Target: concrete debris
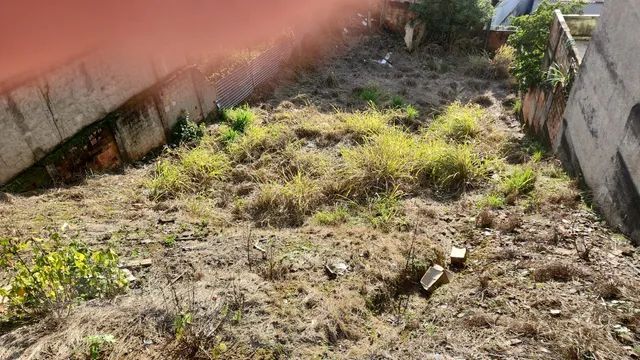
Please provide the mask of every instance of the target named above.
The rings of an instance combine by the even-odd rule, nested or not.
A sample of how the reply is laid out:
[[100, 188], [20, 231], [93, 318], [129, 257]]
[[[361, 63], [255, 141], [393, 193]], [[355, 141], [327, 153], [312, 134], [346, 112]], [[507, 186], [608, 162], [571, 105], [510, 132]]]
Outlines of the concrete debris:
[[423, 39], [426, 32], [426, 28], [424, 24], [425, 23], [413, 21], [405, 24], [405, 34], [404, 39], [406, 47], [409, 52], [413, 51], [420, 44]]
[[450, 271], [445, 269], [439, 265], [434, 265], [425, 273], [420, 282], [422, 286], [429, 294], [439, 287], [450, 282], [453, 277], [453, 275]]
[[125, 268], [126, 269], [122, 269], [122, 273], [123, 272], [128, 283], [133, 283], [137, 281], [137, 279], [130, 270]]
[[150, 259], [141, 259], [139, 260], [131, 260], [124, 263], [119, 267], [124, 268], [135, 269], [138, 268], [147, 267], [151, 266], [153, 261]]
[[383, 59], [377, 60], [375, 60], [373, 61], [381, 65], [386, 65], [390, 67], [394, 67], [393, 66], [390, 62], [390, 60], [392, 53], [390, 52], [388, 52]]
[[454, 246], [451, 250], [450, 257], [451, 265], [454, 266], [458, 267], [462, 267], [464, 266], [467, 259], [468, 253], [467, 249], [465, 248], [459, 248]]
[[336, 260], [330, 261], [325, 264], [325, 268], [326, 270], [333, 278], [344, 275], [348, 272], [349, 268], [349, 267], [344, 261], [337, 259]]
[[561, 315], [561, 310], [557, 309], [552, 309], [549, 311], [551, 315], [556, 317]]

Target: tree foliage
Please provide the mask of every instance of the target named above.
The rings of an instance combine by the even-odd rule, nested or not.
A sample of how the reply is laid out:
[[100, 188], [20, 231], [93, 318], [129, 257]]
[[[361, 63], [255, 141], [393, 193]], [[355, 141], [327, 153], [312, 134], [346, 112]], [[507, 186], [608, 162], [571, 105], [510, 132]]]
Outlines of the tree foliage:
[[511, 24], [517, 28], [516, 32], [509, 37], [508, 43], [516, 49], [515, 60], [513, 65], [512, 72], [518, 81], [521, 90], [525, 91], [532, 87], [539, 86], [545, 82], [546, 72], [542, 67], [545, 53], [550, 33], [550, 28], [553, 22], [554, 12], [557, 8], [564, 14], [573, 14], [581, 12], [583, 2], [579, 0], [574, 0], [567, 2], [550, 3], [548, 0], [544, 0], [534, 13], [517, 17], [512, 20]]
[[446, 46], [450, 46], [460, 39], [473, 36], [482, 30], [491, 18], [493, 14], [493, 7], [490, 0], [422, 0], [412, 6], [412, 10], [417, 13], [419, 18], [425, 23], [427, 29], [427, 33], [431, 40]]

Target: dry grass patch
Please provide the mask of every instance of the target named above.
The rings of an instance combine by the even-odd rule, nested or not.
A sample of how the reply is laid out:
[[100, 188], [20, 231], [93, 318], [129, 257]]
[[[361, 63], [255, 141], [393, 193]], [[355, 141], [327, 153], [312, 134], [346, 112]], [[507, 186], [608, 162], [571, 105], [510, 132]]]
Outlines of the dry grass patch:
[[262, 225], [275, 226], [298, 226], [303, 224], [306, 216], [311, 214], [320, 204], [323, 198], [322, 189], [319, 182], [301, 174], [297, 174], [291, 179], [284, 183], [268, 183], [262, 185], [257, 195], [248, 205], [248, 210], [257, 221]]
[[546, 282], [550, 281], [563, 282], [567, 282], [580, 275], [579, 271], [572, 266], [567, 264], [557, 263], [546, 265], [540, 267], [535, 270], [532, 274], [534, 281], [539, 282]]
[[435, 118], [427, 133], [428, 136], [436, 138], [443, 138], [459, 142], [463, 142], [469, 140], [479, 133], [480, 129], [479, 123], [486, 115], [486, 111], [479, 106], [474, 104], [464, 105], [458, 102], [454, 102], [445, 109], [443, 113]]

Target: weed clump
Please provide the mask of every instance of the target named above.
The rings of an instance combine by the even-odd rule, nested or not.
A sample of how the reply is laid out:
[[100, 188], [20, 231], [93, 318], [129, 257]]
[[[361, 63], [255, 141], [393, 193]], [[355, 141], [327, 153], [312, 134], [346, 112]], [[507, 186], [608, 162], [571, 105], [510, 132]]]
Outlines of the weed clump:
[[473, 138], [479, 131], [478, 121], [486, 116], [486, 112], [480, 106], [474, 105], [463, 105], [459, 102], [455, 102], [447, 107], [444, 112], [435, 119], [433, 124], [430, 126], [429, 131], [434, 134], [454, 141], [464, 141]]
[[388, 130], [392, 116], [390, 112], [384, 112], [373, 107], [365, 111], [351, 113], [342, 115], [343, 124], [342, 125], [343, 131], [354, 135], [357, 140], [361, 140], [366, 137], [379, 134]]
[[190, 120], [189, 113], [183, 112], [178, 118], [177, 122], [173, 129], [171, 136], [171, 143], [176, 144], [187, 144], [192, 145], [197, 143], [206, 133], [206, 129], [204, 124], [199, 125], [194, 122]]
[[369, 85], [369, 86], [362, 88], [356, 90], [358, 98], [368, 103], [378, 105], [383, 94], [382, 93], [377, 86], [373, 85]]
[[477, 160], [470, 147], [466, 145], [450, 144], [443, 141], [433, 141], [422, 144], [417, 154], [416, 165], [417, 173], [421, 181], [425, 185], [432, 185], [438, 190], [448, 192], [457, 192], [463, 190], [466, 184], [468, 183], [479, 175], [479, 170], [477, 164]]
[[298, 174], [291, 179], [283, 184], [277, 183], [269, 183], [262, 185], [258, 194], [248, 206], [251, 213], [261, 224], [272, 226], [297, 226], [302, 225], [306, 216], [310, 214], [321, 203], [322, 197], [322, 190], [318, 183], [312, 179], [301, 174]]
[[400, 195], [399, 191], [391, 191], [390, 193], [384, 194], [378, 194], [368, 203], [368, 213], [366, 217], [373, 227], [384, 232], [389, 232], [398, 222], [402, 217], [402, 212], [399, 205]]
[[292, 139], [293, 135], [292, 131], [283, 124], [272, 124], [262, 125], [254, 124], [245, 129], [244, 135], [239, 137], [236, 141], [229, 143], [227, 149], [232, 158], [237, 161], [244, 162], [250, 160], [254, 160], [258, 158], [265, 152], [275, 151], [284, 147]]
[[192, 185], [188, 175], [182, 171], [181, 167], [170, 160], [166, 159], [157, 162], [152, 174], [152, 178], [146, 182], [146, 186], [150, 193], [151, 197], [157, 199], [168, 198], [174, 196], [178, 193], [185, 192], [191, 189]]
[[223, 153], [215, 151], [207, 147], [201, 146], [181, 154], [179, 165], [190, 178], [191, 181], [197, 184], [209, 184], [215, 180], [221, 180], [228, 174], [231, 169], [231, 163], [227, 156]]
[[366, 139], [363, 145], [353, 148], [342, 149], [341, 153], [344, 161], [344, 165], [341, 171], [341, 175], [344, 192], [353, 197], [365, 196], [377, 193], [385, 193], [397, 188], [402, 188], [404, 184], [411, 181], [414, 168], [414, 154], [416, 146], [415, 140], [407, 134], [398, 130], [389, 130]]
[[503, 194], [509, 197], [529, 194], [535, 187], [536, 175], [532, 168], [517, 168], [503, 180], [501, 185]]
[[350, 216], [349, 212], [347, 208], [343, 206], [339, 206], [334, 209], [330, 210], [325, 210], [317, 212], [313, 217], [313, 221], [318, 224], [321, 225], [336, 226], [347, 222]]
[[223, 112], [223, 118], [228, 125], [233, 130], [238, 133], [242, 133], [255, 121], [256, 115], [247, 105], [243, 105], [245, 106], [229, 109], [225, 109]]

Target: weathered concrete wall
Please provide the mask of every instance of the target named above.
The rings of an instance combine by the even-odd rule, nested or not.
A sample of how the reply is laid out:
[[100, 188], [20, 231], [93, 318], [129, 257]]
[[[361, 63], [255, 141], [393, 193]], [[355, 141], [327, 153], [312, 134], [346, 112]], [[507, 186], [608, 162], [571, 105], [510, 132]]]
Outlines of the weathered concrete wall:
[[[557, 148], [561, 140], [562, 118], [565, 108], [568, 95], [565, 89], [559, 86], [552, 87], [547, 84], [530, 89], [522, 98], [522, 116], [525, 123], [537, 134], [546, 140], [553, 148]], [[560, 11], [556, 11], [554, 21], [551, 26], [549, 40], [543, 64], [541, 71], [548, 71], [553, 64], [571, 75], [575, 76], [582, 61], [582, 55], [573, 36], [574, 30], [581, 35], [582, 39], [589, 38], [593, 29], [593, 23], [598, 18], [593, 16], [567, 15], [563, 16]], [[575, 27], [569, 26], [565, 19], [570, 19], [570, 24]]]
[[[103, 52], [95, 52], [21, 84], [4, 90], [0, 95], [0, 186], [40, 161], [47, 164], [40, 167], [50, 173], [39, 175], [37, 184], [64, 180], [69, 176], [62, 174], [81, 163], [72, 162], [67, 166], [58, 166], [59, 159], [51, 159], [52, 150], [60, 153], [62, 147], [80, 159], [86, 160], [88, 169], [111, 168], [109, 161], [119, 163], [122, 156], [129, 160], [137, 160], [154, 148], [163, 145], [181, 112], [188, 112], [192, 120], [201, 121], [215, 109], [215, 88], [198, 69], [188, 67], [185, 56], [169, 54], [169, 56], [134, 60], [111, 51], [107, 54]], [[66, 143], [77, 136], [92, 143], [91, 134], [83, 134], [82, 130], [108, 118], [103, 138], [115, 156], [104, 156], [100, 159], [90, 159], [79, 155]], [[95, 157], [101, 157], [100, 152], [86, 151]], [[75, 142], [84, 143], [81, 138]]]
[[636, 0], [618, 0], [607, 3], [601, 20], [592, 38], [570, 96], [564, 116], [561, 141], [556, 148], [576, 172], [580, 172], [593, 194], [594, 201], [609, 221], [631, 236], [636, 242], [640, 241], [640, 64], [637, 60], [640, 47], [640, 38], [635, 30], [640, 26], [640, 3]]

